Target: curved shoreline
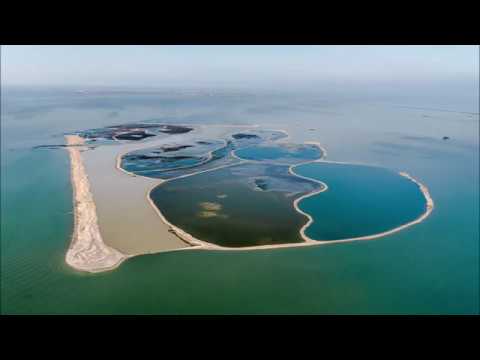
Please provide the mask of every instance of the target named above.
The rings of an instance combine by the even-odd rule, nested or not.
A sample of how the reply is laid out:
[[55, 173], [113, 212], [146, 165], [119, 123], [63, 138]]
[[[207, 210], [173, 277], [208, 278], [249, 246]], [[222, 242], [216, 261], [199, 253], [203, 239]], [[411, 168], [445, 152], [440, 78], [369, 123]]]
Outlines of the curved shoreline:
[[[223, 145], [206, 153], [206, 158], [200, 162], [196, 164], [167, 169], [155, 170], [141, 170], [133, 174], [137, 174], [139, 172], [167, 172], [177, 170], [194, 168], [200, 166], [209, 162], [213, 157], [213, 152], [226, 148], [228, 144], [226, 140], [222, 139], [223, 143]], [[123, 153], [122, 157], [125, 155]], [[120, 164], [121, 162], [121, 157], [120, 159]]]
[[[294, 201], [294, 206], [297, 211], [307, 216], [309, 219], [308, 223], [301, 229], [301, 236], [308, 242], [314, 242], [320, 245], [340, 243], [375, 239], [389, 235], [400, 231], [423, 221], [428, 217], [433, 210], [434, 206], [433, 200], [430, 195], [427, 187], [423, 184], [405, 172], [399, 172], [398, 174], [408, 179], [416, 184], [419, 188], [426, 201], [426, 209], [419, 217], [409, 222], [389, 230], [379, 233], [357, 237], [333, 240], [315, 240], [309, 237], [305, 234], [305, 230], [314, 222], [310, 215], [301, 210], [298, 205], [299, 201]], [[300, 200], [314, 195], [323, 191], [317, 191], [316, 193], [311, 193], [306, 195], [296, 200]], [[344, 164], [352, 165], [348, 163], [341, 163]], [[316, 161], [320, 163], [324, 161]], [[301, 175], [295, 173], [297, 176]], [[303, 163], [298, 165], [304, 165]]]
[[[304, 195], [294, 200], [293, 205], [296, 211], [308, 218], [307, 223], [303, 225], [299, 232], [305, 242], [301, 243], [292, 243], [269, 245], [248, 246], [239, 248], [222, 246], [210, 243], [196, 238], [187, 232], [169, 222], [154, 203], [150, 196], [153, 189], [163, 183], [153, 186], [147, 195], [147, 199], [154, 208], [161, 219], [182, 239], [193, 246], [191, 249], [200, 249], [230, 251], [244, 251], [259, 250], [281, 248], [289, 248], [305, 246], [316, 246], [357, 241], [366, 240], [372, 240], [392, 234], [419, 223], [425, 220], [433, 210], [434, 204], [427, 187], [423, 184], [405, 172], [399, 172], [398, 174], [412, 181], [418, 186], [426, 201], [426, 210], [417, 218], [407, 223], [387, 231], [375, 234], [352, 238], [333, 240], [316, 240], [309, 237], [305, 234], [306, 230], [314, 221], [311, 215], [303, 211], [299, 207], [300, 201], [328, 190], [328, 185], [320, 180], [309, 178], [296, 173], [292, 170], [298, 166], [316, 162], [327, 163], [366, 166], [374, 166], [376, 165], [342, 162], [324, 160], [327, 153], [326, 149], [318, 142], [310, 141], [303, 143], [317, 145], [322, 150], [322, 158], [289, 166], [289, 173], [298, 177], [321, 184], [322, 188]], [[232, 155], [245, 163], [251, 161], [240, 158], [232, 150]], [[208, 171], [217, 170], [216, 168], [185, 175], [190, 176]], [[166, 180], [169, 181], [174, 180], [178, 178]], [[222, 165], [220, 168], [226, 167]]]
[[130, 257], [117, 250], [106, 245], [103, 241], [99, 228], [95, 204], [90, 189], [88, 178], [81, 157], [79, 146], [84, 145], [84, 139], [75, 135], [65, 135], [70, 158], [71, 172], [71, 182], [73, 191], [74, 227], [71, 242], [65, 256], [66, 263], [74, 269], [93, 273], [111, 270], [117, 267], [125, 260]]
[[[307, 162], [309, 163], [305, 163], [293, 165], [289, 166], [289, 173], [295, 176], [312, 181], [319, 183], [322, 187], [318, 190], [305, 194], [294, 200], [293, 205], [295, 209], [298, 213], [302, 214], [307, 217], [308, 221], [301, 227], [300, 232], [301, 237], [308, 243], [316, 243], [319, 241], [309, 238], [311, 237], [306, 236], [305, 231], [314, 221], [313, 217], [309, 214], [301, 210], [298, 205], [300, 201], [306, 198], [310, 197], [328, 190], [328, 185], [320, 180], [312, 179], [298, 174], [293, 171], [293, 168], [300, 165], [304, 165], [312, 162]], [[317, 160], [313, 162], [319, 162]]]
[[[291, 173], [302, 178], [313, 180], [323, 184], [326, 188], [317, 192], [306, 194], [294, 201], [294, 206], [297, 211], [308, 217], [308, 222], [301, 228], [300, 233], [306, 242], [314, 242], [318, 244], [330, 244], [366, 240], [371, 240], [392, 234], [419, 223], [425, 220], [433, 210], [434, 204], [427, 187], [419, 181], [414, 178], [406, 172], [398, 172], [399, 175], [404, 177], [415, 183], [419, 188], [425, 198], [426, 208], [424, 212], [417, 218], [409, 222], [392, 229], [379, 233], [357, 237], [334, 240], [315, 240], [309, 237], [305, 233], [306, 229], [314, 222], [313, 218], [299, 208], [300, 201], [304, 199], [312, 196], [327, 190], [328, 186], [323, 182], [300, 175], [294, 172], [293, 169], [298, 166], [308, 164], [306, 163], [292, 165], [289, 169], [290, 173]], [[318, 162], [323, 163], [346, 165], [371, 166], [378, 167], [378, 165], [371, 164], [335, 161], [324, 160], [328, 151], [318, 142], [310, 141], [305, 143], [316, 145], [321, 149], [324, 155], [319, 159], [308, 163]]]

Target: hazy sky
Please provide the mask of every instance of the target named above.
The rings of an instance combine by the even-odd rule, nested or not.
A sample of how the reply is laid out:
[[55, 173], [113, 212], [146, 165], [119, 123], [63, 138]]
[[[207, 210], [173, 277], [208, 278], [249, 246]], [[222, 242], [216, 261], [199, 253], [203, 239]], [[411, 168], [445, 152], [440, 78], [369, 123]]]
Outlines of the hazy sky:
[[282, 85], [293, 86], [315, 86], [324, 84], [405, 83], [427, 83], [447, 81], [475, 83], [478, 76], [479, 52], [477, 46], [259, 46], [2, 46], [2, 85], [12, 85], [149, 86], [179, 85], [184, 86], [250, 86], [273, 87]]

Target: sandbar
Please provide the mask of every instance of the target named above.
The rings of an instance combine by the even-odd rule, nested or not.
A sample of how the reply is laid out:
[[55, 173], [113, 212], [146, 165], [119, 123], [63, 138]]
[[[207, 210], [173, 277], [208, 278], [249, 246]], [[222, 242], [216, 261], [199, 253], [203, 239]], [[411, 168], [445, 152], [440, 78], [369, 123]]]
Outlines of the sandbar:
[[96, 272], [110, 270], [118, 266], [121, 262], [125, 260], [128, 256], [113, 248], [105, 244], [102, 238], [99, 228], [95, 204], [90, 190], [89, 181], [82, 160], [80, 152], [82, 150], [76, 145], [82, 145], [84, 141], [81, 137], [74, 135], [68, 135], [66, 138], [71, 165], [71, 181], [73, 190], [74, 210], [74, 229], [71, 243], [67, 251], [65, 260], [68, 265], [78, 270], [90, 272]]

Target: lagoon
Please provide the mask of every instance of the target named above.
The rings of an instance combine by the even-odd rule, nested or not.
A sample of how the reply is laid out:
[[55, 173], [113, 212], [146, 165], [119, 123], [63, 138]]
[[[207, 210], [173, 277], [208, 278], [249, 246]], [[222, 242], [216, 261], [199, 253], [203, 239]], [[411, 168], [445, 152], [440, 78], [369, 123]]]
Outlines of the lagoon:
[[364, 165], [325, 163], [318, 162], [295, 167], [294, 172], [300, 175], [323, 181], [328, 185], [328, 190], [313, 196], [303, 199], [299, 204], [299, 208], [313, 217], [314, 221], [306, 230], [306, 236], [316, 240], [336, 240], [363, 237], [385, 232], [406, 224], [420, 217], [426, 210], [426, 200], [419, 188], [414, 182], [390, 170], [384, 168]]

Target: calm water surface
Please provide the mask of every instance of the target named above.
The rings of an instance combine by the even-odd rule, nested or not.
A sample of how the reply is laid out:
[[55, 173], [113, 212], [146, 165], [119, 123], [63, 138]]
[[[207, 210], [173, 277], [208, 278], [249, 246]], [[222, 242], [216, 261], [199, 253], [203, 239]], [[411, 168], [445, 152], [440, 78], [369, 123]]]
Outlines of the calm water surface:
[[[470, 314], [479, 312], [479, 232], [478, 115], [404, 108], [391, 104], [355, 103], [314, 96], [301, 98], [277, 95], [189, 96], [157, 94], [89, 95], [81, 97], [72, 92], [50, 91], [22, 92], [2, 92], [1, 231], [1, 312], [10, 314], [49, 313], [82, 314], [86, 313], [121, 314], [321, 313]], [[152, 119], [175, 123], [214, 123], [229, 122], [274, 125], [289, 130], [293, 141], [322, 141], [331, 160], [365, 162], [385, 166], [395, 171], [406, 171], [427, 185], [435, 202], [435, 210], [425, 222], [388, 237], [371, 241], [305, 248], [251, 252], [218, 252], [196, 251], [140, 256], [127, 261], [114, 271], [95, 275], [79, 273], [64, 265], [64, 255], [69, 243], [72, 229], [72, 200], [67, 152], [60, 150], [31, 150], [34, 145], [63, 143], [63, 132]], [[416, 104], [425, 108], [449, 108], [449, 104]], [[440, 139], [445, 134], [451, 137], [447, 142]]]
[[[172, 181], [156, 187], [151, 194], [151, 198], [169, 222], [183, 229], [198, 239], [228, 247], [235, 247], [303, 242], [299, 230], [307, 221], [306, 217], [295, 210], [292, 203], [295, 198], [319, 188], [317, 183], [296, 177], [288, 173], [288, 166], [249, 163], [216, 170]], [[253, 181], [260, 178], [265, 182], [267, 189], [259, 190]], [[201, 207], [205, 204], [213, 204], [218, 210], [213, 212]]]
[[306, 229], [306, 235], [315, 240], [334, 240], [352, 238], [376, 234], [390, 230], [415, 220], [426, 211], [426, 201], [421, 191], [415, 183], [396, 173], [387, 169], [380, 167], [326, 163], [313, 163], [298, 166], [294, 169], [297, 174], [325, 182], [329, 190], [301, 200], [299, 208], [313, 217], [315, 221]]

